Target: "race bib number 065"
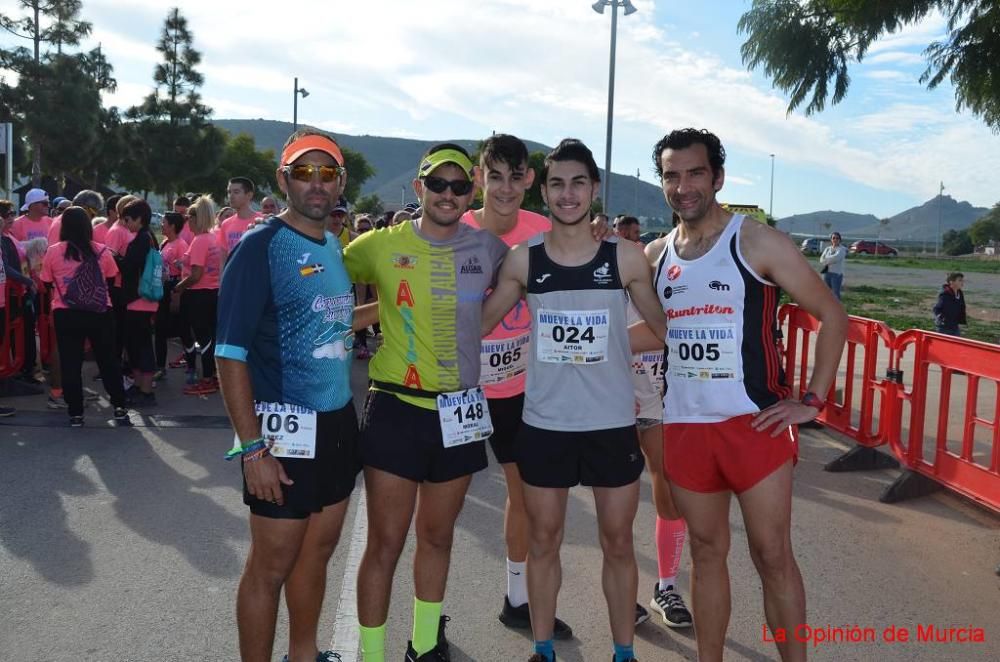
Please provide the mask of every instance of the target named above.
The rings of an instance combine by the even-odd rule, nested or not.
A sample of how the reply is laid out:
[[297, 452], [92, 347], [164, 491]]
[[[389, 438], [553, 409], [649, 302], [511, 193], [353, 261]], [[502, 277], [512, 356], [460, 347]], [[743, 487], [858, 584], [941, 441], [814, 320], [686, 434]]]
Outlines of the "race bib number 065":
[[540, 309], [537, 314], [536, 322], [537, 334], [537, 356], [540, 361], [551, 363], [561, 363], [588, 364], [606, 361], [609, 335], [609, 310], [559, 311]]
[[481, 347], [481, 370], [480, 385], [493, 385], [505, 382], [526, 372], [527, 364], [527, 353], [530, 343], [530, 334], [526, 333], [515, 337], [499, 340], [488, 339], [483, 341]]

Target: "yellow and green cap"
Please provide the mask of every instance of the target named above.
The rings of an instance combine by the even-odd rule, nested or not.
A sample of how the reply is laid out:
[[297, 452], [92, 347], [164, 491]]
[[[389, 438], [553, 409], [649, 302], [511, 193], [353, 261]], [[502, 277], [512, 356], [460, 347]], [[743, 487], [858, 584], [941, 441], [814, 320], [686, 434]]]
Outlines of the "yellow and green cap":
[[418, 178], [427, 176], [438, 167], [447, 163], [451, 163], [456, 165], [462, 169], [470, 179], [472, 178], [473, 164], [469, 157], [457, 150], [451, 149], [444, 149], [432, 153], [424, 157], [419, 165], [417, 174]]

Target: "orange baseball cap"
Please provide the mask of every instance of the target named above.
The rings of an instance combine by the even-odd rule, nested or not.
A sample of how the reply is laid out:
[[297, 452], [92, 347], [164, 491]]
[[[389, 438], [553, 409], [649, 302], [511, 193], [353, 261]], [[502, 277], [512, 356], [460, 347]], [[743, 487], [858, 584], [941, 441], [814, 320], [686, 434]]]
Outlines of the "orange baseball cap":
[[335, 141], [328, 137], [322, 135], [310, 134], [295, 140], [282, 150], [281, 161], [281, 166], [288, 165], [309, 151], [320, 151], [326, 153], [336, 160], [337, 164], [341, 166], [345, 165], [343, 154]]

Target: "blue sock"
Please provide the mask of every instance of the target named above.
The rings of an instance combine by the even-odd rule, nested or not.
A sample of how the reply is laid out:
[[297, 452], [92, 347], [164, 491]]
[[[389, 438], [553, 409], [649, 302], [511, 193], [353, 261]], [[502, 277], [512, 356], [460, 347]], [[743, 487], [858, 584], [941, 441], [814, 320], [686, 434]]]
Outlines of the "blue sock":
[[614, 655], [614, 662], [626, 662], [635, 658], [634, 648], [632, 644], [625, 645], [621, 645], [617, 643], [613, 643]]
[[554, 654], [553, 639], [542, 641], [535, 641], [534, 646], [535, 652], [544, 656], [549, 662], [553, 662], [555, 658]]

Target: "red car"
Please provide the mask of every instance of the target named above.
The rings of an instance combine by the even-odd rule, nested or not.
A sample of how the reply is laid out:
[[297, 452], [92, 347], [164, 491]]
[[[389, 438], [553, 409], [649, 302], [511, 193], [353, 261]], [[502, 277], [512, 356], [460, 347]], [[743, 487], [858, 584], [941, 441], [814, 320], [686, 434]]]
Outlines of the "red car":
[[884, 243], [864, 240], [859, 240], [850, 245], [849, 252], [853, 254], [881, 255], [892, 256], [898, 256], [898, 250]]

